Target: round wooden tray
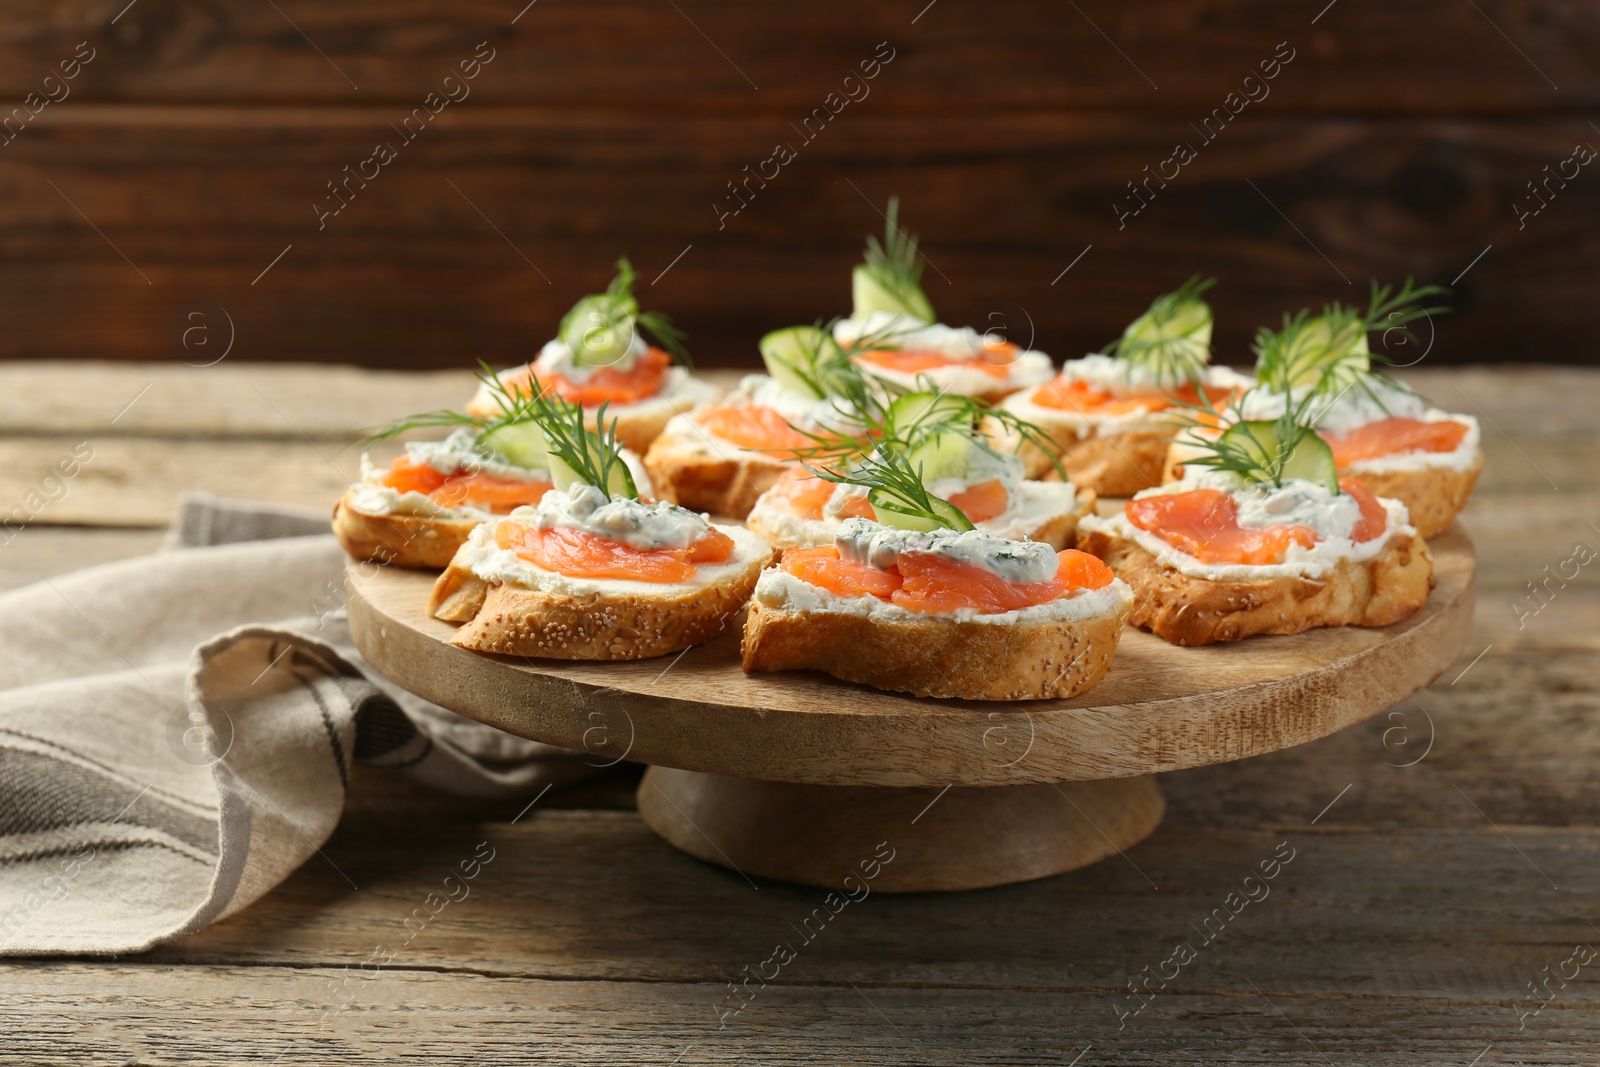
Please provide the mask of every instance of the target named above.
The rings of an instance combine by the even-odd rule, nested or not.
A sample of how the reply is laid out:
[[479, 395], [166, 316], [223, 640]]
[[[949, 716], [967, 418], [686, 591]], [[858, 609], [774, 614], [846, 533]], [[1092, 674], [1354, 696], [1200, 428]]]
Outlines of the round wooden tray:
[[[589, 753], [596, 762], [629, 759], [653, 765], [640, 789], [641, 813], [663, 836], [703, 858], [749, 873], [828, 885], [885, 839], [897, 855], [873, 884], [878, 889], [963, 888], [1018, 880], [1082, 866], [1137, 841], [1158, 824], [1163, 804], [1153, 774], [1252, 756], [1316, 739], [1384, 710], [1431, 682], [1461, 651], [1472, 625], [1475, 556], [1470, 540], [1456, 526], [1430, 543], [1438, 582], [1427, 604], [1409, 619], [1384, 629], [1331, 628], [1199, 648], [1180, 648], [1132, 628], [1125, 632], [1107, 679], [1077, 699], [1007, 703], [917, 699], [844, 683], [812, 671], [745, 675], [740, 666], [738, 628], [680, 656], [633, 662], [593, 663], [483, 655], [448, 645], [454, 627], [425, 615], [432, 573], [350, 565], [350, 623], [358, 648], [377, 669], [404, 688], [445, 707], [521, 736]], [[924, 841], [908, 855], [889, 830]]]

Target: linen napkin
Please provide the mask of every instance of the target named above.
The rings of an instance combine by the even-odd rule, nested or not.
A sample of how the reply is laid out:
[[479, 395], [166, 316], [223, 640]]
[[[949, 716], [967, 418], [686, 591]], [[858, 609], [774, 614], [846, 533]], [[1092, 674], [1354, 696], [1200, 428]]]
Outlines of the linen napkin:
[[353, 761], [398, 771], [438, 788], [468, 795], [515, 797], [597, 774], [575, 753], [514, 737], [413, 697], [377, 675], [356, 653], [345, 622], [343, 556], [322, 515], [192, 494], [184, 499], [164, 551], [0, 592], [0, 955], [127, 953], [184, 935], [244, 908], [281, 882], [329, 838], [341, 814]]

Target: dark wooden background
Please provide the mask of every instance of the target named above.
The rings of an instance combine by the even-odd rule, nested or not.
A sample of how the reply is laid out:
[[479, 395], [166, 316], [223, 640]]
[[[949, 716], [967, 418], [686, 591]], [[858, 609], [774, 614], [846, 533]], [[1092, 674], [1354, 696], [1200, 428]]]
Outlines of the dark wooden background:
[[[705, 364], [747, 362], [763, 330], [848, 311], [848, 270], [887, 195], [897, 192], [933, 263], [926, 286], [946, 321], [1001, 326], [1061, 358], [1103, 343], [1151, 298], [1195, 270], [1215, 274], [1220, 350], [1237, 362], [1254, 327], [1295, 306], [1362, 297], [1369, 276], [1449, 282], [1470, 265], [1428, 361], [1592, 361], [1600, 267], [1600, 168], [1590, 165], [1519, 231], [1512, 204], [1583, 140], [1600, 147], [1600, 5], [1579, 2], [1162, 0], [810, 2], [696, 0], [341, 0], [10, 0], [0, 5], [0, 105], [14, 107], [86, 39], [97, 55], [56, 102], [0, 152], [0, 356], [188, 360], [227, 358], [420, 367], [527, 358], [575, 296], [603, 284], [618, 253], [631, 254], [646, 284], [685, 252], [644, 298], [680, 319]], [[313, 208], [345, 164], [354, 165], [484, 40], [497, 51], [462, 103], [451, 105], [320, 233]], [[1192, 128], [1284, 40], [1296, 59], [1145, 211], [1119, 231], [1112, 203]], [[896, 50], [870, 90], [807, 145], [791, 129], [884, 40]], [[722, 231], [712, 207], [743, 166], [765, 159], [782, 140], [800, 155]]]

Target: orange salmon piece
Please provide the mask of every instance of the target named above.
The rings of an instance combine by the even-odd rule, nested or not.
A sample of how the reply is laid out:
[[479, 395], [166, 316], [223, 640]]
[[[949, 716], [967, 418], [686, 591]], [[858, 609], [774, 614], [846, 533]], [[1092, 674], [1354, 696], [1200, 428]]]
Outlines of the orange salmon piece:
[[811, 438], [790, 426], [782, 414], [772, 408], [756, 405], [731, 407], [716, 407], [697, 413], [694, 417], [696, 423], [709, 432], [741, 449], [759, 452], [780, 459], [794, 459], [796, 450], [807, 448], [815, 443]]
[[1013, 343], [986, 344], [976, 358], [966, 360], [956, 359], [942, 353], [927, 350], [907, 349], [871, 350], [859, 353], [854, 357], [856, 361], [908, 374], [914, 374], [954, 365], [967, 366], [996, 378], [1006, 378], [1019, 350]]
[[1315, 531], [1303, 525], [1287, 525], [1258, 530], [1239, 527], [1237, 519], [1237, 506], [1229, 495], [1214, 489], [1200, 489], [1187, 492], [1154, 496], [1129, 501], [1124, 511], [1133, 525], [1152, 533], [1184, 552], [1204, 562], [1267, 565], [1281, 562], [1290, 545], [1296, 543], [1310, 549], [1318, 540]]
[[896, 567], [902, 577], [901, 589], [892, 596], [893, 603], [910, 610], [939, 612], [970, 608], [986, 614], [1002, 613], [1052, 601], [1077, 588], [1104, 588], [1114, 577], [1102, 561], [1074, 549], [1060, 552], [1056, 576], [1050, 581], [1035, 583], [1013, 583], [982, 567], [927, 553], [905, 552], [898, 555]]
[[1407, 417], [1392, 417], [1365, 424], [1350, 431], [1321, 433], [1333, 451], [1336, 466], [1342, 469], [1354, 463], [1370, 459], [1411, 452], [1449, 453], [1459, 447], [1467, 432], [1467, 426], [1454, 420], [1427, 422]]
[[496, 528], [496, 544], [542, 569], [571, 577], [630, 580], [661, 583], [685, 582], [694, 576], [697, 562], [725, 562], [734, 546], [731, 538], [715, 530], [688, 547], [641, 550], [586, 531], [562, 527], [541, 530], [518, 523], [502, 522]]
[[458, 507], [464, 504], [474, 505], [490, 511], [509, 511], [517, 506], [537, 504], [544, 494], [554, 487], [549, 481], [523, 481], [501, 478], [481, 473], [458, 473], [448, 476], [443, 485], [429, 494], [430, 500], [447, 507]]
[[1341, 489], [1355, 499], [1360, 508], [1361, 516], [1352, 531], [1352, 540], [1358, 543], [1367, 542], [1383, 534], [1387, 528], [1387, 513], [1383, 506], [1358, 478], [1346, 477], [1340, 479], [1338, 483]]
[[787, 472], [780, 480], [777, 489], [795, 515], [810, 519], [820, 519], [824, 507], [833, 493], [834, 484], [818, 477], [804, 469]]
[[1137, 412], [1153, 412], [1163, 410], [1172, 404], [1164, 395], [1154, 392], [1120, 396], [1081, 380], [1068, 379], [1059, 374], [1034, 392], [1033, 401], [1036, 405], [1047, 408], [1072, 411], [1084, 414], [1113, 415]]
[[558, 374], [537, 376], [530, 365], [502, 379], [508, 391], [528, 396], [530, 379], [536, 379], [540, 386], [570, 403], [577, 403], [584, 407], [598, 407], [601, 403], [630, 404], [659, 394], [672, 358], [664, 351], [651, 347], [637, 357], [630, 368], [602, 367], [580, 382]]
[[431, 493], [445, 484], [449, 476], [438, 471], [429, 464], [412, 460], [408, 455], [402, 454], [394, 460], [389, 471], [382, 476], [381, 483], [401, 493], [410, 492]]
[[884, 570], [842, 559], [835, 546], [821, 546], [812, 548], [792, 548], [784, 551], [780, 564], [780, 568], [809, 584], [843, 597], [875, 596], [884, 599], [890, 598], [901, 585], [901, 576], [895, 570]]
[[1009, 505], [1008, 495], [1001, 481], [993, 480], [973, 485], [948, 497], [950, 503], [956, 507], [974, 523], [984, 522], [1003, 514]]

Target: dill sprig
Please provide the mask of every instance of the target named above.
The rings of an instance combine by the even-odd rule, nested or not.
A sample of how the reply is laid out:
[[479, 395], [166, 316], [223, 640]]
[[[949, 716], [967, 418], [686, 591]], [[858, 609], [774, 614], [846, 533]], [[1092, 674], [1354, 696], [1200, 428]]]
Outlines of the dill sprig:
[[1210, 360], [1211, 310], [1201, 297], [1217, 280], [1194, 274], [1175, 291], [1158, 296], [1146, 311], [1131, 323], [1122, 336], [1105, 347], [1105, 353], [1150, 371], [1162, 385], [1174, 388], [1197, 378]]
[[880, 497], [890, 510], [923, 519], [940, 526], [949, 526], [958, 530], [973, 530], [975, 526], [960, 509], [946, 500], [930, 493], [924, 484], [919, 470], [913, 467], [907, 454], [896, 447], [881, 445], [845, 472], [824, 467], [808, 467], [816, 476], [826, 481], [859, 486]]
[[[923, 264], [919, 255], [917, 238], [904, 232], [898, 225], [898, 196], [892, 196], [887, 204], [885, 236], [881, 244], [875, 236], [868, 235], [863, 264], [856, 267], [853, 277], [857, 312], [878, 310], [905, 314], [926, 322], [937, 321], [930, 301], [920, 286]], [[881, 294], [886, 300], [874, 299]]]
[[1258, 329], [1253, 348], [1257, 358], [1256, 377], [1275, 392], [1286, 393], [1309, 385], [1324, 398], [1358, 387], [1382, 407], [1382, 386], [1409, 392], [1407, 388], [1373, 368], [1373, 361], [1392, 363], [1386, 354], [1369, 352], [1366, 335], [1375, 330], [1398, 333], [1406, 340], [1416, 340], [1409, 323], [1450, 310], [1444, 306], [1424, 307], [1421, 302], [1427, 297], [1448, 294], [1448, 288], [1435, 285], [1416, 287], [1411, 277], [1398, 289], [1372, 281], [1368, 305], [1365, 310], [1336, 302], [1325, 307], [1322, 315], [1313, 319], [1304, 308], [1292, 316], [1285, 313], [1282, 330]]
[[414, 415], [373, 431], [356, 443], [363, 447], [385, 441], [412, 430], [448, 426], [475, 429], [475, 449], [488, 455], [494, 452], [481, 443], [497, 431], [507, 427], [531, 424], [541, 430], [548, 455], [566, 464], [580, 480], [610, 493], [613, 477], [619, 475], [626, 497], [638, 499], [638, 490], [630, 468], [623, 459], [616, 438], [617, 420], [605, 421], [607, 403], [602, 403], [594, 412], [595, 429], [590, 428], [583, 406], [565, 401], [551, 391], [537, 387], [537, 378], [530, 374], [529, 381], [535, 387], [527, 391], [507, 386], [488, 364], [481, 361], [478, 379], [495, 403], [499, 413], [492, 417], [477, 417], [454, 411], [442, 410]]
[[[1309, 411], [1318, 394], [1312, 390], [1293, 403], [1286, 394], [1284, 410], [1275, 420], [1245, 421], [1238, 399], [1231, 401], [1220, 411], [1202, 391], [1200, 403], [1184, 405], [1198, 414], [1185, 418], [1185, 431], [1177, 442], [1201, 451], [1202, 455], [1184, 459], [1184, 466], [1191, 464], [1232, 473], [1250, 483], [1281, 487], [1287, 478], [1296, 476], [1288, 471], [1303, 447], [1324, 456], [1327, 472], [1335, 470], [1330, 449], [1310, 422]], [[1327, 485], [1334, 493], [1339, 492], [1335, 475]], [[1252, 429], [1265, 423], [1271, 428], [1260, 434]], [[1216, 435], [1196, 431], [1215, 431]]]
[[557, 335], [576, 350], [594, 347], [606, 351], [614, 347], [624, 351], [636, 332], [642, 329], [656, 345], [669, 353], [682, 365], [692, 365], [686, 345], [687, 335], [662, 313], [641, 311], [634, 289], [637, 274], [626, 256], [616, 262], [617, 273], [603, 294], [593, 294], [580, 299], [562, 319]]

